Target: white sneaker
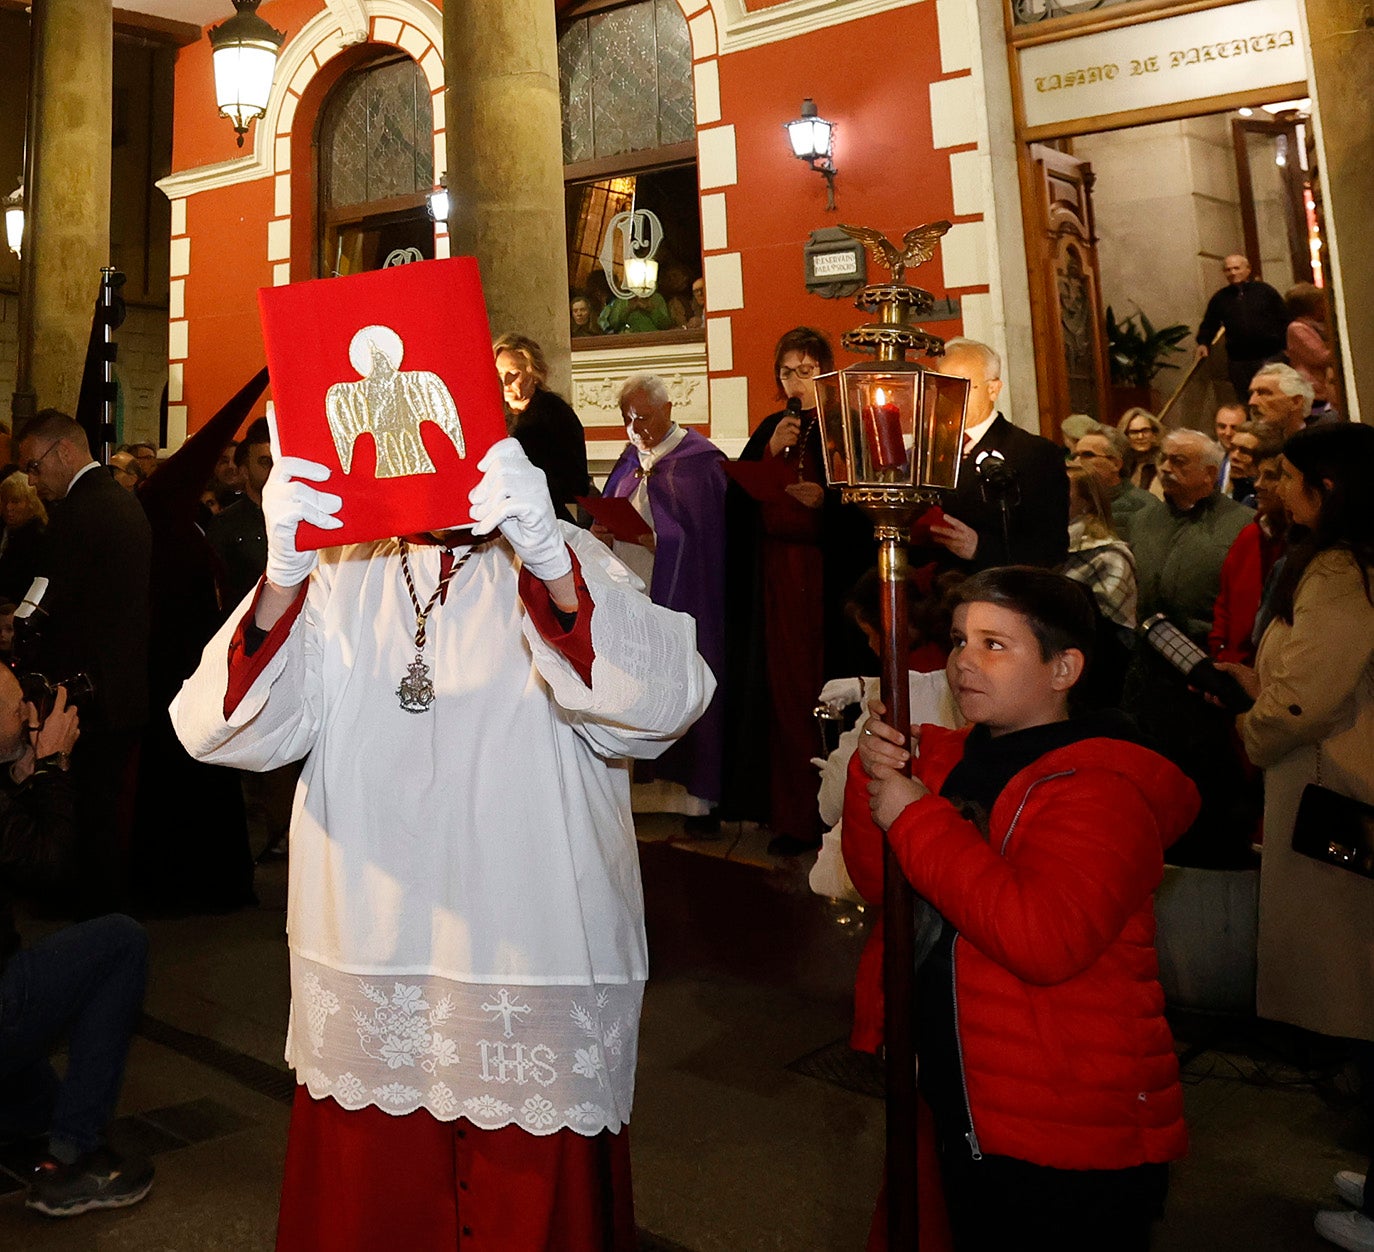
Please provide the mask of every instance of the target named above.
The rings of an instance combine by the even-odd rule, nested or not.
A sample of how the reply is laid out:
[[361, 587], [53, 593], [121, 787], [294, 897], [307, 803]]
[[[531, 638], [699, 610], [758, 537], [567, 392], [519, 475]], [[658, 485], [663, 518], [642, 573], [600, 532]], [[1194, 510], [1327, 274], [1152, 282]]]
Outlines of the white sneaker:
[[1324, 1210], [1317, 1213], [1313, 1223], [1317, 1233], [1332, 1243], [1351, 1252], [1374, 1252], [1374, 1221], [1358, 1212]]
[[1334, 1187], [1342, 1200], [1357, 1209], [1362, 1207], [1366, 1181], [1366, 1175], [1350, 1170], [1341, 1170], [1334, 1177]]

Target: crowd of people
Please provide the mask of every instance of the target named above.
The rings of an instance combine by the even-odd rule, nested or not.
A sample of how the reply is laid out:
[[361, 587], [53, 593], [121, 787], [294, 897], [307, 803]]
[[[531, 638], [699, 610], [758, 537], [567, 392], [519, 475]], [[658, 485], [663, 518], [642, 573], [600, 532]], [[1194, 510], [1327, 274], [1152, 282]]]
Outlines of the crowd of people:
[[[937, 722], [914, 737], [865, 708], [818, 800], [816, 702], [857, 703], [877, 668], [878, 590], [869, 517], [828, 489], [816, 379], [836, 367], [826, 335], [798, 326], [778, 338], [771, 367], [779, 406], [760, 420], [737, 461], [674, 420], [672, 386], [652, 373], [629, 376], [617, 394], [628, 442], [598, 493], [577, 413], [551, 389], [541, 345], [515, 333], [492, 344], [509, 434], [481, 462], [470, 527], [316, 553], [296, 548], [295, 524], [339, 525], [329, 467], [276, 455], [267, 421], [246, 422], [267, 381], [264, 371], [170, 457], [130, 444], [99, 467], [77, 422], [46, 410], [19, 434], [16, 464], [0, 474], [0, 636], [19, 678], [0, 694], [0, 873], [5, 891], [34, 891], [79, 922], [21, 951], [11, 917], [0, 991], [31, 1006], [22, 1031], [0, 1031], [0, 1121], [7, 1132], [48, 1134], [48, 1152], [29, 1203], [54, 1216], [138, 1202], [153, 1184], [150, 1164], [116, 1158], [104, 1140], [145, 978], [146, 936], [121, 910], [220, 910], [252, 903], [253, 858], [290, 844], [293, 1107], [278, 1247], [381, 1246], [403, 1227], [419, 1239], [503, 1223], [498, 1248], [541, 1249], [557, 1227], [577, 1246], [628, 1247], [633, 1235], [626, 1139], [645, 958], [629, 784], [655, 785], [703, 839], [740, 820], [766, 827], [775, 857], [843, 849], [825, 881], [881, 902], [881, 846], [889, 839], [921, 897], [921, 1088], [933, 1111], [950, 1224], [932, 1235], [958, 1249], [1008, 1246], [1007, 1217], [1066, 1248], [1089, 1246], [1113, 1213], [1125, 1247], [1145, 1247], [1185, 1141], [1178, 1075], [1156, 975], [1151, 900], [1165, 864], [1260, 869], [1259, 1012], [1312, 1031], [1361, 1041], [1360, 1064], [1374, 1071], [1374, 904], [1368, 880], [1293, 853], [1291, 835], [1306, 782], [1374, 802], [1373, 433], [1320, 407], [1307, 372], [1255, 359], [1241, 403], [1221, 406], [1211, 432], [1166, 428], [1147, 410], [1066, 423], [1063, 445], [1021, 429], [1001, 414], [1002, 360], [986, 343], [953, 338], [932, 367], [969, 383], [959, 487], [913, 526], [907, 649]], [[1245, 709], [1210, 700], [1141, 631], [1162, 615], [1245, 693]], [[1374, 1230], [1362, 1177], [1338, 1183], [1353, 1209], [1319, 1217], [1322, 1233], [1349, 1248]], [[854, 1044], [877, 1048], [872, 952], [861, 969]], [[516, 793], [494, 784], [493, 762], [516, 759], [538, 783]], [[54, 1036], [72, 1040], [66, 1076], [45, 1067]], [[1062, 1060], [1077, 1050], [1110, 1078], [1088, 1083]], [[177, 815], [207, 815], [192, 842]]]

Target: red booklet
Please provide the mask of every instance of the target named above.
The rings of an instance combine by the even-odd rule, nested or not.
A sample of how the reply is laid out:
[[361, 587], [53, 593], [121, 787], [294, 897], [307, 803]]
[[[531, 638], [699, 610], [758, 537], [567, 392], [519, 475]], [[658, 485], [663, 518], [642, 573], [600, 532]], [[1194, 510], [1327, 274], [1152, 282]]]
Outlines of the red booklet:
[[757, 461], [727, 461], [724, 466], [727, 475], [741, 487], [754, 499], [762, 503], [780, 503], [790, 498], [785, 489], [788, 484], [797, 481], [795, 468], [787, 461], [777, 456]]
[[636, 544], [649, 533], [652, 529], [627, 497], [600, 497], [578, 496], [576, 500], [591, 516], [595, 522], [607, 528], [617, 540]]
[[501, 389], [494, 365], [488, 322], [476, 260], [464, 257], [404, 265], [366, 273], [259, 290], [259, 303], [282, 454], [318, 461], [334, 471], [321, 488], [342, 496], [341, 530], [322, 530], [302, 522], [296, 540], [303, 550], [464, 525], [470, 518], [468, 495], [481, 476], [476, 467], [490, 446], [506, 435]]

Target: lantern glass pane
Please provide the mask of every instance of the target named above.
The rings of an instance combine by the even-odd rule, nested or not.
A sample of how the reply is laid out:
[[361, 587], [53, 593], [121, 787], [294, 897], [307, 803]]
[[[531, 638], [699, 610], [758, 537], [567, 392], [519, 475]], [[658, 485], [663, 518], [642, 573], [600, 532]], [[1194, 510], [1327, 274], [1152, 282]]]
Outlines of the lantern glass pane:
[[21, 251], [24, 221], [24, 210], [20, 207], [10, 207], [5, 210], [5, 223], [7, 243], [10, 250], [17, 254]]
[[831, 149], [831, 136], [832, 128], [830, 123], [822, 119], [813, 119], [811, 124], [812, 128], [812, 135], [811, 139], [812, 153], [816, 156], [829, 156]]
[[920, 376], [918, 372], [863, 369], [843, 370], [846, 420], [854, 453], [852, 480], [854, 485], [891, 486], [912, 486], [916, 480], [915, 420]]
[[957, 488], [961, 462], [965, 419], [970, 383], [965, 379], [924, 370], [921, 392], [921, 464], [918, 482], [920, 486], [948, 489]]
[[656, 287], [658, 268], [658, 261], [647, 258], [626, 257], [624, 261], [624, 271], [626, 287], [636, 295], [646, 297], [653, 294]]
[[795, 156], [804, 159], [810, 158], [814, 153], [812, 127], [809, 119], [800, 119], [787, 123], [786, 127], [791, 145]]
[[277, 56], [275, 47], [236, 44], [216, 49], [213, 54], [217, 101], [220, 111], [241, 124], [264, 113], [270, 93]]
[[827, 483], [832, 487], [851, 485], [850, 467], [852, 455], [844, 418], [843, 389], [843, 376], [837, 372], [816, 376], [815, 383], [819, 425], [824, 452]]

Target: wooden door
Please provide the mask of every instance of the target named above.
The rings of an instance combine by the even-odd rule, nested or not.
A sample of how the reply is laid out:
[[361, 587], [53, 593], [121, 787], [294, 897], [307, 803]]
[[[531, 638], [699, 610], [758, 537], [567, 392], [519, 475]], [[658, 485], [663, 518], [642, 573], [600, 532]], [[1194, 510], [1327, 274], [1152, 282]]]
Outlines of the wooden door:
[[1091, 202], [1093, 175], [1090, 163], [1044, 145], [1032, 144], [1028, 150], [1027, 180], [1028, 256], [1042, 434], [1058, 441], [1060, 424], [1070, 413], [1085, 413], [1104, 421], [1110, 420], [1108, 364], [1103, 304]]

